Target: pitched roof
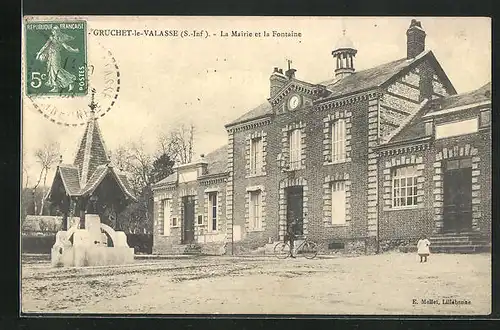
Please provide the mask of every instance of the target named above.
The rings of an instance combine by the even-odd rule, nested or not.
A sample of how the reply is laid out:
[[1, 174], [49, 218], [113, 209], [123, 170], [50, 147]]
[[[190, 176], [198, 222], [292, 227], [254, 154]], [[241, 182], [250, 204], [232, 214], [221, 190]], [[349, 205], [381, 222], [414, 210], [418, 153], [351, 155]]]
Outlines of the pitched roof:
[[468, 92], [446, 97], [434, 100], [433, 105], [431, 111], [443, 110], [453, 108], [458, 106], [462, 106], [476, 103], [484, 101], [491, 100], [491, 94], [492, 86], [491, 81], [478, 89]]
[[84, 187], [80, 190], [80, 195], [84, 196], [93, 193], [106, 176], [110, 175], [115, 178], [117, 183], [120, 187], [125, 195], [135, 201], [137, 199], [133, 194], [128, 180], [125, 174], [121, 173], [116, 170], [111, 166], [107, 165], [101, 165], [97, 167], [92, 176]]
[[80, 193], [81, 195], [85, 195], [89, 193], [92, 193], [97, 187], [100, 182], [101, 182], [108, 172], [108, 168], [107, 166], [99, 165], [95, 170], [90, 178], [87, 182], [85, 186], [81, 189]]
[[[403, 73], [416, 65], [425, 59], [428, 59], [433, 62], [439, 74], [443, 76], [444, 82], [451, 91], [455, 94], [455, 91], [435, 57], [432, 51], [426, 51], [411, 60], [404, 58], [382, 64], [372, 68], [356, 72], [340, 80], [336, 79], [331, 79], [318, 84], [326, 87], [330, 94], [320, 99], [319, 101], [329, 99], [350, 95], [380, 87], [390, 82], [398, 75]], [[269, 102], [265, 102], [225, 126], [229, 126], [259, 118], [273, 113], [272, 108]]]
[[[205, 156], [205, 160], [207, 163], [207, 173], [203, 176], [208, 176], [225, 173], [227, 170], [227, 145], [224, 145], [211, 152]], [[177, 182], [177, 173], [174, 173], [154, 184], [155, 187], [170, 184]]]
[[75, 157], [74, 164], [79, 170], [81, 183], [85, 184], [99, 165], [107, 164], [109, 160], [98, 122], [96, 118], [94, 118], [89, 120], [79, 145], [79, 147]]
[[99, 185], [108, 173], [112, 173], [118, 184], [121, 188], [124, 194], [131, 198], [132, 200], [136, 200], [135, 196], [132, 194], [129, 182], [125, 174], [117, 171], [110, 164], [103, 138], [98, 122], [96, 118], [92, 118], [88, 122], [82, 138], [80, 141], [73, 165], [65, 164], [60, 164], [57, 169], [55, 177], [51, 189], [46, 197], [51, 198], [53, 190], [58, 184], [59, 176], [66, 192], [70, 196], [81, 196], [91, 194]]
[[436, 99], [429, 102], [420, 110], [416, 114], [412, 120], [391, 139], [386, 143], [388, 144], [401, 143], [407, 141], [411, 141], [425, 137], [425, 125], [422, 117], [427, 114], [435, 111], [439, 111], [449, 109], [460, 106], [472, 105], [484, 101], [491, 100], [491, 82], [486, 84], [478, 89], [468, 92]]
[[241, 123], [269, 115], [273, 113], [271, 104], [267, 101], [266, 102], [261, 104], [253, 109], [247, 112], [243, 115], [226, 125], [227, 126], [233, 125], [234, 124]]
[[154, 186], [158, 186], [162, 185], [169, 184], [177, 182], [177, 173], [174, 173], [154, 184]]
[[67, 192], [70, 196], [78, 195], [80, 190], [79, 177], [79, 171], [77, 167], [73, 165], [61, 164], [58, 168], [58, 172], [63, 182], [65, 188]]
[[380, 86], [393, 76], [405, 68], [406, 68], [412, 63], [405, 58], [397, 60], [368, 69], [356, 72], [340, 80], [334, 79], [323, 82], [321, 84], [326, 86], [332, 94], [327, 97], [329, 98], [348, 94], [352, 94]]
[[205, 159], [208, 163], [207, 168], [207, 175], [210, 175], [224, 173], [227, 171], [227, 158], [228, 152], [227, 150], [228, 146], [224, 145], [217, 149], [206, 155]]

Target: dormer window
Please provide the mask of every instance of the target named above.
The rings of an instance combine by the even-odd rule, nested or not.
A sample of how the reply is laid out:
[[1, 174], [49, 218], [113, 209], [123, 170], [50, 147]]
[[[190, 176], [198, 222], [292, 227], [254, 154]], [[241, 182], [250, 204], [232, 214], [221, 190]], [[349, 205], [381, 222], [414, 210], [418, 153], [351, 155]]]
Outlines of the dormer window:
[[485, 110], [481, 110], [480, 117], [480, 126], [482, 127], [489, 126], [491, 122], [491, 113], [490, 109], [483, 109]]

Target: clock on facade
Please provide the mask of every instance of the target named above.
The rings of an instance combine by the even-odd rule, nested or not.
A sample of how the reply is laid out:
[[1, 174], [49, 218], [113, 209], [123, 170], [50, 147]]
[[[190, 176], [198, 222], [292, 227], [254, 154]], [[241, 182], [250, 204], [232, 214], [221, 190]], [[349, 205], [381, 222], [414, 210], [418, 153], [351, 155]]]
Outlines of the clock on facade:
[[295, 110], [300, 104], [300, 96], [298, 95], [293, 95], [289, 98], [288, 105], [289, 109], [291, 110]]

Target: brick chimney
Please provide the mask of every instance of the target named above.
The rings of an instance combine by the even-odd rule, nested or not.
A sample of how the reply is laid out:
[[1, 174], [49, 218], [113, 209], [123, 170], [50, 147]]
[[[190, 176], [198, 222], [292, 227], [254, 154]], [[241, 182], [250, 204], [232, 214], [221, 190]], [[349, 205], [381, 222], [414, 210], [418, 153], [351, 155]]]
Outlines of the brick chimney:
[[288, 69], [285, 73], [285, 75], [288, 79], [292, 79], [295, 78], [295, 72], [298, 70], [292, 68]]
[[270, 77], [270, 97], [272, 97], [278, 93], [281, 88], [285, 85], [287, 81], [287, 77], [283, 74], [283, 70], [278, 68], [279, 67], [275, 67]]
[[406, 32], [407, 38], [407, 59], [411, 59], [417, 56], [425, 50], [425, 40], [426, 34], [424, 30], [422, 29], [421, 22], [416, 20], [417, 19], [412, 19], [410, 26]]

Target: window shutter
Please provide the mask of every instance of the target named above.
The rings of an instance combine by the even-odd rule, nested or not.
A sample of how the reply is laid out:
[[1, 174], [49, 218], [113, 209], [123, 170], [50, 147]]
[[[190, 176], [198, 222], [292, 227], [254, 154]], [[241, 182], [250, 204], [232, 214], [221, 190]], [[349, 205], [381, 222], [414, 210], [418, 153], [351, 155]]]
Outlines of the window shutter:
[[170, 235], [170, 228], [171, 208], [171, 200], [169, 199], [165, 199], [164, 202], [164, 226], [163, 235], [168, 236]]
[[345, 207], [346, 202], [345, 187], [344, 182], [333, 182], [332, 185], [332, 224], [345, 224], [345, 214], [346, 216]]

